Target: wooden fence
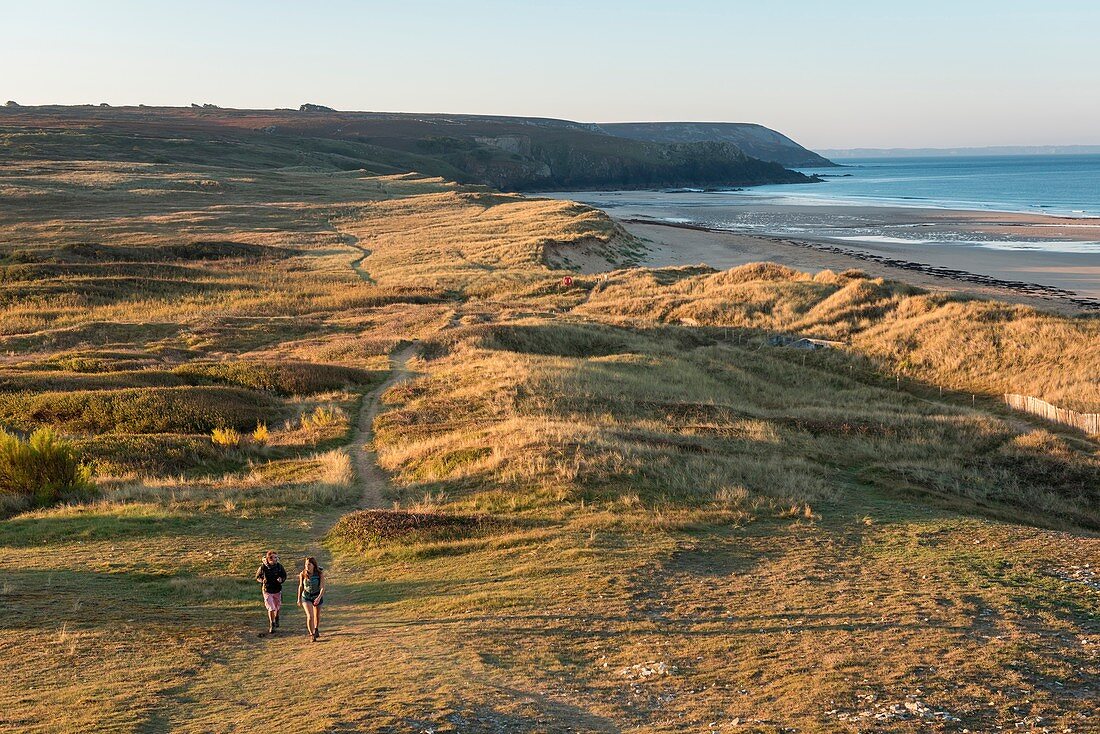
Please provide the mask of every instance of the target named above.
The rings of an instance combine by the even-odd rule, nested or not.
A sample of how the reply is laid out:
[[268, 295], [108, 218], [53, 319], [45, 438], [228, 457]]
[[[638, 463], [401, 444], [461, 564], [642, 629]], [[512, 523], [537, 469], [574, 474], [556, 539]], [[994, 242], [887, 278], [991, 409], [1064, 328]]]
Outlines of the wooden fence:
[[1004, 399], [1009, 406], [1015, 409], [1028, 412], [1042, 417], [1048, 420], [1077, 428], [1089, 434], [1100, 435], [1100, 413], [1082, 413], [1057, 407], [1038, 398], [1016, 394], [1005, 394]]

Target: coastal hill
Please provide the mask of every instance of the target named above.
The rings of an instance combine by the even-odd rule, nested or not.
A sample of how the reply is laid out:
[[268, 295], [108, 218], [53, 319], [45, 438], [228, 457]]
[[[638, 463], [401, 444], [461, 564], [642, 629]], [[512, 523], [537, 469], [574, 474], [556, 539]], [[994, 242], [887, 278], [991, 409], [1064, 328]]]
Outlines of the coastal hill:
[[596, 188], [649, 188], [691, 186], [744, 186], [774, 183], [807, 183], [815, 180], [773, 161], [750, 157], [740, 145], [728, 140], [644, 141], [609, 134], [598, 126], [556, 119], [467, 115], [339, 112], [309, 103], [298, 110], [240, 110], [194, 105], [188, 108], [81, 106], [22, 107], [17, 105], [0, 108], [0, 127], [15, 159], [85, 157], [92, 150], [101, 160], [132, 160], [135, 136], [143, 141], [137, 155], [147, 162], [170, 161], [200, 163], [211, 160], [273, 167], [304, 165], [330, 170], [360, 170], [381, 175], [413, 172], [513, 191]]
[[635, 140], [662, 143], [679, 143], [722, 142], [734, 145], [747, 155], [786, 166], [805, 167], [829, 167], [837, 165], [821, 155], [805, 148], [783, 134], [758, 124], [749, 123], [664, 122], [636, 122], [632, 123], [602, 123], [599, 128], [610, 134]]

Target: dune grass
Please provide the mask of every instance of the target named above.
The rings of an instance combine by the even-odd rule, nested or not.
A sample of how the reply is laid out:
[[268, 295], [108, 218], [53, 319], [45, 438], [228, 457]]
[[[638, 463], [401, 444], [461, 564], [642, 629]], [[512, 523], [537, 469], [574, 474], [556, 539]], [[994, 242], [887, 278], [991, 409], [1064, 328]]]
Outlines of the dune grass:
[[[237, 166], [86, 160], [89, 135], [55, 131], [38, 143], [59, 159], [0, 164], [0, 405], [12, 425], [61, 427], [96, 473], [97, 495], [44, 508], [0, 507], [0, 648], [12, 650], [0, 696], [0, 727], [20, 731], [275, 731], [596, 732], [1089, 731], [1100, 672], [1097, 652], [1098, 452], [1094, 441], [953, 391], [993, 395], [1008, 388], [1083, 408], [1096, 404], [1096, 322], [935, 294], [850, 273], [810, 276], [765, 263], [719, 274], [704, 268], [617, 271], [562, 284], [572, 256], [628, 264], [635, 247], [602, 213], [569, 203], [532, 200], [422, 177], [262, 167], [233, 154]], [[269, 640], [253, 576], [260, 552], [274, 546], [294, 573], [302, 555], [319, 555], [331, 584], [319, 644], [306, 642], [299, 612], [288, 602], [280, 635]], [[393, 354], [416, 342], [412, 379], [389, 388], [371, 436], [391, 506], [362, 515], [361, 435], [354, 441], [365, 394], [381, 384]], [[832, 338], [846, 347], [811, 353], [769, 345], [776, 333]], [[241, 447], [216, 447], [209, 432], [232, 426], [242, 434]], [[191, 139], [188, 155], [226, 147]]]
[[1023, 430], [1009, 418], [967, 406], [929, 400], [868, 380], [845, 366], [843, 353], [807, 355], [796, 350], [697, 341], [693, 346], [689, 330], [670, 326], [646, 331], [575, 323], [535, 322], [469, 330], [467, 337], [450, 337], [446, 353], [430, 361], [430, 378], [391, 391], [393, 406], [376, 424], [382, 465], [416, 488], [427, 486], [452, 496], [505, 493], [514, 501], [555, 503], [564, 495], [594, 501], [631, 495], [647, 506], [707, 506], [719, 502], [751, 513], [770, 506], [771, 512], [841, 500], [851, 479], [886, 490], [1032, 517], [1041, 522], [1080, 524], [1100, 529], [1100, 461], [1094, 449], [1037, 427]]
[[358, 209], [340, 223], [341, 229], [354, 234], [370, 254], [365, 264], [378, 284], [414, 284], [420, 287], [458, 289], [470, 295], [489, 295], [503, 288], [530, 283], [546, 277], [547, 249], [582, 243], [606, 249], [612, 262], [625, 260], [627, 252], [614, 247], [632, 245], [630, 236], [601, 212], [572, 202], [531, 199], [517, 195], [451, 189], [435, 193], [389, 199]]
[[1028, 394], [1084, 412], [1100, 411], [1100, 348], [1100, 320], [1089, 317], [1067, 317], [1041, 312], [1029, 307], [1008, 305], [947, 294], [934, 294], [900, 283], [868, 278], [861, 273], [836, 274], [825, 270], [813, 276], [773, 264], [753, 264], [723, 272], [685, 268], [650, 271], [639, 269], [618, 273], [592, 290], [592, 296], [578, 309], [582, 314], [616, 319], [629, 318], [799, 334], [847, 342], [855, 351], [875, 361], [880, 369], [956, 390], [995, 395], [1010, 392]]

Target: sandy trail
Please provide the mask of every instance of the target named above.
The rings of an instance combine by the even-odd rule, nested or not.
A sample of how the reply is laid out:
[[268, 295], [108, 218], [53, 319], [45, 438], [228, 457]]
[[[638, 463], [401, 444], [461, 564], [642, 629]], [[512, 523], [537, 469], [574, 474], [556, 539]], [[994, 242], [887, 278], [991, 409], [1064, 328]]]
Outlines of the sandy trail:
[[412, 378], [414, 374], [408, 368], [408, 363], [415, 354], [415, 345], [410, 345], [390, 356], [391, 370], [389, 377], [373, 391], [365, 396], [359, 415], [358, 422], [349, 449], [362, 492], [359, 504], [360, 508], [381, 508], [384, 504], [384, 490], [389, 487], [389, 476], [377, 465], [377, 455], [373, 447], [373, 423], [382, 408], [382, 395], [391, 387]]

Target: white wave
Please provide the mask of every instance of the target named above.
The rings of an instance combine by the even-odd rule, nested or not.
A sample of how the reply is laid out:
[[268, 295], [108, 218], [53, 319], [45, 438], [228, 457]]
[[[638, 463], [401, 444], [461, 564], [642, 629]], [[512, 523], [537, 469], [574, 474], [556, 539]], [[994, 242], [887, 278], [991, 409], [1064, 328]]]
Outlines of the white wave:
[[861, 235], [857, 236], [834, 236], [830, 239], [849, 241], [888, 244], [931, 244], [935, 240], [913, 239], [903, 238], [879, 235]]

